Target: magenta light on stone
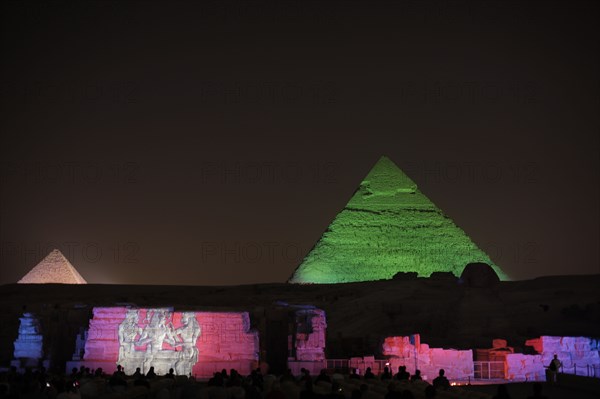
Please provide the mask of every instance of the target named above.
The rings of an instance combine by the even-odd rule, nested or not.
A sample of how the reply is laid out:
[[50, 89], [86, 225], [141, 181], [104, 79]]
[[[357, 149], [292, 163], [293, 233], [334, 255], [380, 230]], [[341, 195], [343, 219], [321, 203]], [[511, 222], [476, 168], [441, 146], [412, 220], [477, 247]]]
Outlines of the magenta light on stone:
[[243, 374], [248, 374], [257, 365], [259, 348], [258, 333], [250, 329], [248, 312], [175, 312], [170, 308], [133, 309], [124, 307], [98, 307], [93, 310], [94, 315], [90, 323], [82, 361], [69, 362], [68, 369], [84, 364], [88, 367], [96, 368], [100, 367], [111, 373], [119, 363], [123, 366], [127, 374], [133, 374], [138, 366], [144, 374], [153, 366], [157, 374], [164, 375], [173, 367], [177, 375], [211, 376], [215, 370], [234, 368]]

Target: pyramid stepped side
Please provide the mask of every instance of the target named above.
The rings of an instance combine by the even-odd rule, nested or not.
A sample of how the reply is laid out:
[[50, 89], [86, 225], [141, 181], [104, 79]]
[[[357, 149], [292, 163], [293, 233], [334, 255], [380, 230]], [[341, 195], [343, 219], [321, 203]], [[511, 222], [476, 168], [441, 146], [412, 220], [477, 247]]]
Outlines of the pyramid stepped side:
[[426, 277], [437, 271], [450, 272], [459, 277], [467, 263], [482, 262], [489, 264], [503, 281], [509, 279], [474, 242], [423, 194], [418, 190], [416, 185], [389, 159], [382, 157], [367, 176], [346, 206], [336, 217], [316, 245], [308, 254], [289, 281], [293, 283], [335, 283], [389, 279], [399, 272], [417, 272], [419, 276]]
[[87, 284], [86, 280], [82, 277], [72, 265], [64, 256], [60, 251], [55, 249], [41, 261], [28, 273], [20, 280], [17, 282], [24, 284], [41, 284], [50, 283], [73, 284]]

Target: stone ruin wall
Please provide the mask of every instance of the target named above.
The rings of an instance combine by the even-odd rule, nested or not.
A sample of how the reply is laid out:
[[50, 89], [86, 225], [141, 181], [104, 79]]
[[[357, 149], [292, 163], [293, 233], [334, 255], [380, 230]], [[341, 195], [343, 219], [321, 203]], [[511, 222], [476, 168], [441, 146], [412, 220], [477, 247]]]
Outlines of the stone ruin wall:
[[508, 354], [506, 357], [506, 379], [514, 381], [541, 381], [545, 380], [546, 367], [549, 365], [555, 353], [564, 366], [562, 372], [569, 374], [587, 375], [588, 371], [588, 367], [596, 367], [596, 370], [600, 370], [600, 356], [598, 340], [585, 337], [570, 337], [542, 336], [538, 338], [526, 341], [526, 345], [533, 347], [537, 354], [533, 355], [519, 354]]
[[435, 348], [430, 348], [428, 344], [420, 343], [420, 336], [416, 334], [412, 336], [397, 336], [385, 338], [382, 351], [385, 356], [390, 356], [389, 361], [391, 369], [394, 374], [397, 372], [399, 366], [406, 366], [407, 371], [412, 375], [416, 369], [421, 370], [422, 378], [431, 382], [437, 376], [440, 369], [444, 369], [446, 377], [450, 380], [468, 380], [474, 378], [473, 350], [462, 350]]
[[[258, 333], [250, 330], [249, 316], [247, 312], [173, 312], [167, 308], [145, 309], [130, 309], [123, 307], [96, 307], [93, 312], [94, 316], [90, 322], [86, 340], [83, 359], [72, 361], [67, 364], [67, 370], [84, 365], [91, 368], [101, 367], [107, 372], [112, 372], [121, 362], [127, 374], [132, 374], [138, 366], [145, 374], [152, 365], [158, 375], [166, 374], [171, 367], [179, 374], [190, 374], [200, 377], [208, 377], [224, 368], [234, 368], [243, 374], [248, 374], [258, 364]], [[190, 338], [188, 344], [185, 343], [185, 334]]]

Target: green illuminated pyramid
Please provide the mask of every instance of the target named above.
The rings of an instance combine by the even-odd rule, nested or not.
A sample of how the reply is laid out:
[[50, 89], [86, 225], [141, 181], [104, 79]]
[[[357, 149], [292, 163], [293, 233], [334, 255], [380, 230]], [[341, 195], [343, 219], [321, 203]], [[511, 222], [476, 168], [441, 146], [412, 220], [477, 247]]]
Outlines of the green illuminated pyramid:
[[434, 272], [451, 272], [458, 277], [469, 262], [483, 262], [489, 264], [503, 281], [509, 279], [474, 242], [423, 194], [418, 189], [415, 183], [409, 178], [388, 158], [382, 157], [365, 178], [346, 206], [336, 217], [321, 238], [300, 264], [288, 282], [295, 283], [338, 283], [390, 279], [398, 272], [417, 272], [420, 277], [428, 277]]

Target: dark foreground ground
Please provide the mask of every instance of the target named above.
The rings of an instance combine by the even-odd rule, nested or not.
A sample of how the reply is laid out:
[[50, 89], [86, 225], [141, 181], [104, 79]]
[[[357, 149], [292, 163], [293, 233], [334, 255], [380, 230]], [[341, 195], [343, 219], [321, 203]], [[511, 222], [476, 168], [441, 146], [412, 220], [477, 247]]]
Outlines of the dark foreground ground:
[[[546, 383], [542, 383], [543, 386], [542, 393], [547, 399], [596, 399], [600, 398], [600, 394], [588, 391], [583, 391], [578, 388], [568, 387], [557, 385], [551, 385]], [[511, 399], [523, 399], [527, 398], [533, 394], [533, 383], [529, 382], [525, 383], [516, 383], [506, 384], [508, 392], [510, 395]], [[486, 393], [492, 395], [492, 396], [496, 394], [498, 385], [472, 385], [462, 387], [467, 390]]]

